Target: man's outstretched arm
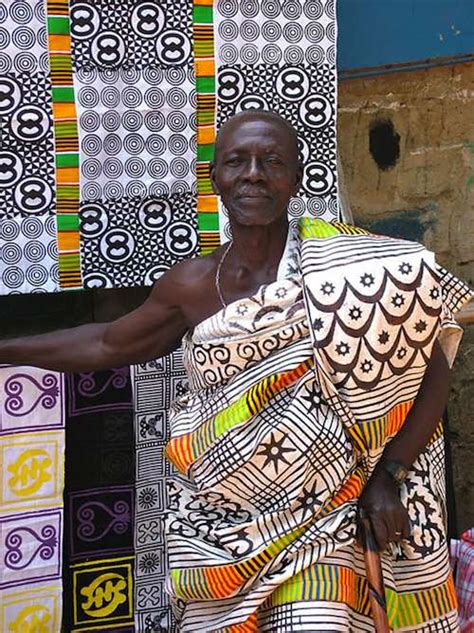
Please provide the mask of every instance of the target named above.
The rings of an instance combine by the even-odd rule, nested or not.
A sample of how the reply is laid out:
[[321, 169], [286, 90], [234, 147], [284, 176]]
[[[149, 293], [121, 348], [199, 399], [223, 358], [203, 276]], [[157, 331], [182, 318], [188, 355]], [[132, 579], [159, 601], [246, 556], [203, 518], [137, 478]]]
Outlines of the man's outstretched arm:
[[174, 291], [177, 285], [174, 281], [175, 273], [171, 272], [163, 276], [155, 285], [149, 297], [142, 306], [127, 315], [109, 323], [95, 323], [39, 335], [0, 341], [0, 363], [28, 365], [59, 371], [76, 372], [97, 370], [142, 362], [156, 358], [172, 351], [177, 348], [183, 335], [188, 328]]

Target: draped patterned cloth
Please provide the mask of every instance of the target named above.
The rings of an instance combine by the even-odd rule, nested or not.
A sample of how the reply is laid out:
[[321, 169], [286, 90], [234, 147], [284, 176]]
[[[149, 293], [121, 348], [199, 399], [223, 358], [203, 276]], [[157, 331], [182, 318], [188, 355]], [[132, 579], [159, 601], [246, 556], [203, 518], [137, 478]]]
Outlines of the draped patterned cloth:
[[[433, 255], [416, 243], [373, 236], [353, 227], [306, 219], [300, 222], [300, 237], [290, 236], [276, 282], [260, 288], [256, 295], [236, 301], [198, 325], [184, 340], [184, 358], [191, 390], [175, 402], [171, 418], [171, 438], [166, 451], [179, 473], [169, 485], [170, 501], [167, 534], [170, 565], [169, 588], [183, 631], [373, 630], [361, 552], [355, 542], [357, 500], [387, 443], [400, 429], [418, 391], [437, 336], [451, 359], [461, 334], [451, 316], [469, 296], [468, 288], [434, 263]], [[448, 561], [445, 530], [443, 441], [441, 424], [413, 466], [400, 494], [412, 522], [412, 537], [382, 554], [391, 626], [396, 630], [427, 631], [434, 621], [439, 631], [457, 631], [456, 603]]]

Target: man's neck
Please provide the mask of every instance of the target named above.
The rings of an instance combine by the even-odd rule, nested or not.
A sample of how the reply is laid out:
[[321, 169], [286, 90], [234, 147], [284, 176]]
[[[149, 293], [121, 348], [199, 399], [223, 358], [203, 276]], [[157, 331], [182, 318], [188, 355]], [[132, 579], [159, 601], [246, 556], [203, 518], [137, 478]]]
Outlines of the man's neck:
[[286, 217], [279, 222], [264, 226], [255, 226], [231, 225], [233, 238], [232, 253], [234, 260], [238, 266], [249, 271], [268, 270], [278, 267], [284, 251], [287, 239], [289, 225]]

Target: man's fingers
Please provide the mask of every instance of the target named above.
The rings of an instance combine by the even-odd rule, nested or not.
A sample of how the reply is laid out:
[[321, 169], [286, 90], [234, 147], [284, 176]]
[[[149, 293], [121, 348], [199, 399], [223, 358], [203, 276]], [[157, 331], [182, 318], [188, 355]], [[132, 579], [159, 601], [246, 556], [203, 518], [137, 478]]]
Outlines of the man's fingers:
[[386, 526], [384, 522], [370, 516], [370, 521], [372, 528], [373, 534], [378, 546], [379, 551], [383, 551], [387, 548], [389, 534]]

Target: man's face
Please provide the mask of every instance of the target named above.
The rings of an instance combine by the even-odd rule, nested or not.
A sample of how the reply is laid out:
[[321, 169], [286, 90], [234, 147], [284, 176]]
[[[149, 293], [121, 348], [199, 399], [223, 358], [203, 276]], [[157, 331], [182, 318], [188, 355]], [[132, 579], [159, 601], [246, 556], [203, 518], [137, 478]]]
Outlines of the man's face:
[[241, 225], [268, 225], [286, 215], [286, 210], [290, 197], [296, 194], [301, 182], [301, 170], [293, 138], [283, 124], [269, 118], [255, 116], [255, 118], [242, 119], [230, 122], [219, 139], [215, 162], [211, 167], [211, 177], [215, 193], [220, 195], [229, 213], [230, 219]]

